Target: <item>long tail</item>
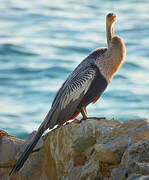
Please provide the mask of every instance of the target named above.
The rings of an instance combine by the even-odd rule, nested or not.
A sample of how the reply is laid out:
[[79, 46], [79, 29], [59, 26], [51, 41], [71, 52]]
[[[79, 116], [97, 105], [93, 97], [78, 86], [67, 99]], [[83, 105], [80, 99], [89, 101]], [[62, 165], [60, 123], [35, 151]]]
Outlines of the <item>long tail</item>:
[[49, 113], [48, 113], [45, 119], [41, 125], [40, 126], [35, 136], [32, 141], [26, 148], [22, 155], [20, 157], [16, 164], [14, 166], [9, 175], [11, 177], [13, 177], [17, 171], [21, 170], [20, 169], [24, 164], [30, 154], [34, 148], [40, 138], [46, 129], [48, 128], [47, 125], [46, 125], [49, 118]]

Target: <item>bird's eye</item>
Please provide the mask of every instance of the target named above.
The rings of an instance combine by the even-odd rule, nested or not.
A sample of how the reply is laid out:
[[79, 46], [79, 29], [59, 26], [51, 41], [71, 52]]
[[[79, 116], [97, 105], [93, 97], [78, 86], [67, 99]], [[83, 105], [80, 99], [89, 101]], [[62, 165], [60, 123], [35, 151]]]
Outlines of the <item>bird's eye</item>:
[[113, 13], [109, 13], [107, 16], [111, 18], [115, 17], [116, 15]]

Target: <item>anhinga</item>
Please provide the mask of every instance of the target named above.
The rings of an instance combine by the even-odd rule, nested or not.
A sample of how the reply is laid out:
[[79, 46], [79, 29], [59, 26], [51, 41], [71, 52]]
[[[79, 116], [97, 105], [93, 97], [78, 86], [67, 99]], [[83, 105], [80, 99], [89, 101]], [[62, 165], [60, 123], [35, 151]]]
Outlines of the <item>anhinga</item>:
[[52, 104], [51, 108], [39, 128], [35, 136], [32, 141], [27, 147], [13, 168], [10, 174], [11, 177], [22, 167], [25, 162], [45, 130], [49, 128], [52, 129], [56, 125], [61, 125], [65, 122], [76, 117], [81, 112], [83, 119], [87, 119], [86, 111], [86, 107], [88, 104], [96, 102], [112, 79], [113, 75], [115, 74], [122, 64], [124, 60], [125, 56], [125, 46], [123, 40], [119, 37], [114, 35], [113, 28], [113, 23], [116, 19], [116, 15], [110, 12], [106, 17], [106, 28], [107, 44], [107, 48], [99, 48], [95, 50], [77, 66], [73, 72], [69, 76], [63, 84], [57, 93]]

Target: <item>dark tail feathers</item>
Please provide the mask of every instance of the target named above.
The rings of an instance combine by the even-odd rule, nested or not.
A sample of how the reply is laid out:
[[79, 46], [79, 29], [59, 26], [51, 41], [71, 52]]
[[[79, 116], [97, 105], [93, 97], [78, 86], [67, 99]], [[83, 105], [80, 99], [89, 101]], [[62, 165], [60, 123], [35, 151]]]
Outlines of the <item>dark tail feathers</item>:
[[32, 151], [35, 146], [45, 130], [44, 126], [42, 126], [37, 132], [37, 133], [30, 144], [28, 145], [23, 153], [17, 162], [14, 166], [9, 175], [10, 176], [12, 177], [16, 172], [20, 170], [20, 169], [23, 165], [27, 159], [29, 155]]

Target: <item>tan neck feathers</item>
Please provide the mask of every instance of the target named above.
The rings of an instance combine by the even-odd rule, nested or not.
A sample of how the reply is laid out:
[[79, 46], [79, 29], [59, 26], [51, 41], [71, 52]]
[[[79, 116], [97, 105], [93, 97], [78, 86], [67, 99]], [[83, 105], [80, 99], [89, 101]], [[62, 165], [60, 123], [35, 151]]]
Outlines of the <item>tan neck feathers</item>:
[[111, 81], [113, 76], [118, 70], [121, 66], [124, 60], [126, 52], [124, 43], [122, 39], [117, 36], [114, 36], [112, 39], [110, 46], [105, 53], [101, 56], [100, 56], [99, 60], [96, 61], [96, 65], [98, 66], [100, 71], [106, 79], [108, 83]]
[[114, 35], [113, 26], [111, 23], [107, 22], [106, 23], [106, 30], [107, 44], [109, 49], [110, 45], [112, 39]]

